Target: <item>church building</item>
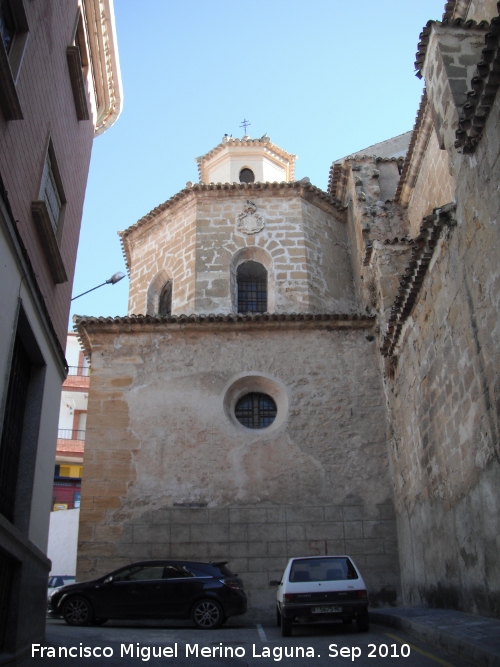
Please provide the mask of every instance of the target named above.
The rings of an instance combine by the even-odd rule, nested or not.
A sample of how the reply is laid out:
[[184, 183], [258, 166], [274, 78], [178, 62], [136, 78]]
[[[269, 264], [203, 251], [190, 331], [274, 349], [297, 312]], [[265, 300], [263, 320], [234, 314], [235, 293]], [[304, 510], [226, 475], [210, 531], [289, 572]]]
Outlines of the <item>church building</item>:
[[138, 559], [171, 557], [228, 561], [243, 578], [254, 610], [272, 609], [268, 580], [279, 578], [289, 556], [350, 552], [371, 584], [372, 595], [396, 600], [399, 585], [396, 531], [386, 445], [385, 403], [376, 342], [376, 317], [357, 306], [345, 205], [305, 180], [294, 181], [294, 157], [265, 137], [253, 140], [246, 136], [240, 140], [225, 137], [217, 147], [199, 159], [200, 183], [191, 185], [120, 234], [130, 273], [129, 316], [112, 320], [79, 320], [80, 336], [93, 356], [82, 507], [80, 566], [90, 576]]
[[364, 575], [372, 605], [428, 604], [499, 616], [500, 571], [498, 557], [500, 526], [499, 381], [499, 120], [500, 17], [493, 1], [448, 1], [442, 21], [430, 21], [420, 36], [416, 67], [426, 86], [413, 131], [333, 162], [327, 193], [294, 174], [295, 157], [265, 137], [225, 138], [212, 150], [198, 159], [199, 178], [120, 234], [130, 277], [129, 314], [113, 318], [76, 317], [75, 322], [82, 346], [92, 361], [82, 493], [78, 577], [90, 578], [137, 560], [173, 557], [225, 561], [245, 580], [251, 615], [272, 614], [274, 591], [268, 587], [292, 556], [349, 553]]

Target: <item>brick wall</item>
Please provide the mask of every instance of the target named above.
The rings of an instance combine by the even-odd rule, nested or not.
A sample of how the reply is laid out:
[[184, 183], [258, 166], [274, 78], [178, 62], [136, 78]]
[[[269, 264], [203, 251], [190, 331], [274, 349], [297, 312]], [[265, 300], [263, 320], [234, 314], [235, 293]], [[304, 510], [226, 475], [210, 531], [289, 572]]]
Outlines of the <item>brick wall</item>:
[[[17, 84], [17, 89], [25, 120], [6, 121], [0, 112], [0, 133], [3, 148], [0, 152], [0, 169], [19, 230], [27, 248], [53, 323], [63, 348], [65, 344], [69, 306], [84, 197], [94, 132], [92, 121], [77, 121], [65, 50], [70, 44], [76, 20], [78, 3], [74, 0], [61, 0], [55, 3], [48, 0], [37, 2], [24, 2], [30, 31]], [[60, 248], [69, 281], [58, 285], [54, 284], [31, 214], [31, 201], [38, 200], [49, 135], [52, 140], [67, 202]]]

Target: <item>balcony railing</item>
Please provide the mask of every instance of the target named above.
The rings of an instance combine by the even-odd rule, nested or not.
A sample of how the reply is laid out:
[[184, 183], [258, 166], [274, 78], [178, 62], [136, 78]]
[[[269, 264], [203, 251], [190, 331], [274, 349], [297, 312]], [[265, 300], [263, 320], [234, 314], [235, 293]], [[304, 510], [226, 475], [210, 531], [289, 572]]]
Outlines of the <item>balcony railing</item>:
[[58, 439], [75, 440], [85, 440], [85, 430], [67, 429], [58, 429]]
[[71, 376], [79, 376], [88, 377], [90, 374], [90, 367], [86, 366], [69, 366], [68, 369], [68, 375]]

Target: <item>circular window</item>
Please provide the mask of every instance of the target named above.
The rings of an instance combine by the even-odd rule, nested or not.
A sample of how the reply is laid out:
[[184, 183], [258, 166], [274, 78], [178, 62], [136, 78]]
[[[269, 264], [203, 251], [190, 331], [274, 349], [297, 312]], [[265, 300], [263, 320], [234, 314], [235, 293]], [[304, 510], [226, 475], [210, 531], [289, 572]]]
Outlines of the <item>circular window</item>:
[[244, 168], [240, 171], [239, 178], [241, 183], [253, 183], [255, 180], [255, 176], [252, 170], [248, 168]]
[[240, 398], [235, 407], [235, 415], [237, 420], [244, 426], [251, 429], [261, 429], [270, 426], [275, 420], [277, 413], [277, 406], [273, 399], [267, 394], [251, 392]]
[[280, 428], [287, 419], [288, 411], [288, 393], [286, 388], [280, 380], [263, 373], [242, 373], [232, 378], [229, 382], [224, 393], [224, 410], [229, 420], [238, 430], [242, 434], [258, 436], [271, 433]]

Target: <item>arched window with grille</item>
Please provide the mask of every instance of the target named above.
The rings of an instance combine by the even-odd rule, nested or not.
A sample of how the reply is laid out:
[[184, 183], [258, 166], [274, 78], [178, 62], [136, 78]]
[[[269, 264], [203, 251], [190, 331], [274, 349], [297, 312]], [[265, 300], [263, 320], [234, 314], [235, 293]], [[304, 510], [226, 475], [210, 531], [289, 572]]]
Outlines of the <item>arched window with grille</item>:
[[266, 268], [260, 263], [252, 261], [248, 261], [239, 265], [237, 269], [237, 309], [239, 313], [262, 313], [267, 312], [267, 287], [268, 277]]
[[163, 287], [159, 297], [158, 308], [159, 315], [163, 316], [167, 315], [171, 315], [172, 309], [172, 280], [169, 280]]

